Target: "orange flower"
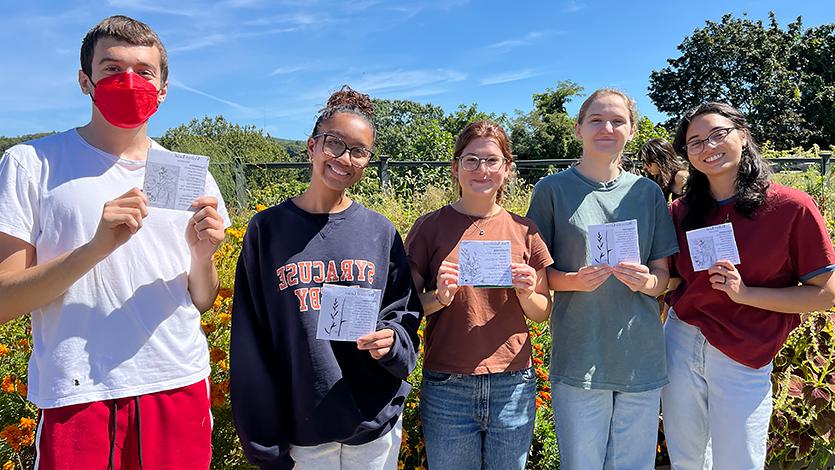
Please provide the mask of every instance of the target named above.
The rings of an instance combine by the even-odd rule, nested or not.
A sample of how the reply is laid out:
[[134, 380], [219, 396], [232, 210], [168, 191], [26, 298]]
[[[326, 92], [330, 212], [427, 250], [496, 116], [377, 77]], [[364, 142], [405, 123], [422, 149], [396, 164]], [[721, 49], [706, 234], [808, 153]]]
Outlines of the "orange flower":
[[7, 355], [10, 351], [11, 351], [9, 347], [4, 344], [0, 344], [0, 357]]
[[7, 461], [7, 462], [3, 464], [2, 469], [3, 470], [15, 470], [15, 464], [10, 460]]
[[260, 212], [266, 209], [268, 207], [262, 204], [256, 204], [255, 209], [258, 212]]
[[540, 397], [536, 397], [535, 401], [535, 405], [537, 409], [543, 405], [543, 402], [541, 398]]
[[227, 313], [222, 313], [218, 314], [218, 321], [224, 325], [228, 325], [231, 321], [231, 315]]
[[210, 354], [211, 361], [216, 363], [225, 359], [227, 355], [226, 352], [219, 348], [214, 347], [216, 348], [211, 348], [209, 352]]
[[19, 395], [25, 398], [27, 396], [28, 390], [27, 384], [22, 382], [17, 382], [16, 390]]
[[218, 296], [222, 299], [228, 298], [232, 296], [233, 292], [232, 289], [228, 288], [220, 288], [218, 292]]
[[543, 401], [550, 402], [551, 402], [552, 398], [550, 393], [546, 392], [540, 392], [539, 396], [541, 397]]
[[20, 418], [20, 428], [26, 431], [32, 431], [36, 429], [37, 425], [37, 421], [33, 419], [25, 417]]
[[547, 382], [548, 380], [548, 373], [541, 368], [536, 368], [535, 371], [537, 377], [543, 381]]
[[543, 365], [544, 363], [544, 361], [538, 357], [533, 357], [532, 360], [535, 365]]
[[217, 384], [212, 383], [211, 390], [211, 401], [212, 407], [220, 407], [224, 405], [226, 400], [225, 394], [215, 385]]
[[18, 452], [21, 446], [24, 439], [23, 433], [21, 429], [16, 425], [12, 424], [5, 427], [0, 433], [0, 439], [4, 440], [15, 452]]
[[214, 332], [217, 328], [214, 324], [204, 320], [202, 321], [201, 322], [201, 326], [203, 330], [206, 335], [209, 335]]
[[217, 363], [217, 364], [220, 369], [224, 371], [228, 371], [229, 367], [228, 363], [226, 360], [222, 360]]
[[223, 299], [219, 294], [214, 301], [213, 304], [212, 308], [215, 309], [219, 309], [222, 305], [222, 301]]
[[29, 342], [27, 338], [20, 338], [22, 339], [18, 340], [18, 344], [20, 347], [27, 348], [29, 347]]
[[13, 393], [16, 391], [15, 382], [10, 375], [5, 375], [2, 381], [2, 385], [0, 385], [0, 389], [5, 393]]

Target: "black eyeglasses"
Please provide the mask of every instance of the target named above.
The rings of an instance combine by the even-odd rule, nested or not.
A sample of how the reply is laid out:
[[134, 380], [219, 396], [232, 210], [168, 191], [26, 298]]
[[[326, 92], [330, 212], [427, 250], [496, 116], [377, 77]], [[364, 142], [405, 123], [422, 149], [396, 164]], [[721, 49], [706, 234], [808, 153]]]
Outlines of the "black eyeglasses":
[[476, 171], [481, 165], [483, 161], [487, 170], [492, 172], [500, 170], [501, 165], [505, 163], [508, 159], [495, 156], [483, 157], [479, 157], [473, 154], [464, 155], [457, 158], [459, 161], [462, 168], [467, 171]]
[[329, 133], [321, 133], [313, 136], [314, 140], [323, 137], [322, 149], [325, 154], [332, 158], [339, 158], [348, 150], [351, 165], [357, 168], [364, 168], [369, 164], [374, 155], [372, 151], [362, 146], [349, 147], [340, 137]]
[[706, 143], [715, 146], [723, 142], [732, 131], [739, 129], [736, 127], [730, 127], [726, 128], [721, 128], [716, 130], [709, 134], [707, 138], [700, 140], [696, 140], [685, 144], [685, 148], [688, 154], [700, 154], [704, 149]]

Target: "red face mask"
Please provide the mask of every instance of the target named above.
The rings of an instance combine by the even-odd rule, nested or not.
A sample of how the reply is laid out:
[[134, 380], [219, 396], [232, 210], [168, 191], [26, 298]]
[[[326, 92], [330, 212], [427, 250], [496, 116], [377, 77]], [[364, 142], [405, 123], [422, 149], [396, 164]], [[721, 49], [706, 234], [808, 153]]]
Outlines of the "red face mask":
[[137, 74], [130, 72], [123, 72], [100, 79], [97, 84], [93, 84], [95, 91], [95, 96], [92, 100], [103, 116], [110, 124], [122, 128], [136, 128], [146, 122], [157, 110], [159, 103], [158, 98], [159, 92], [151, 82]]

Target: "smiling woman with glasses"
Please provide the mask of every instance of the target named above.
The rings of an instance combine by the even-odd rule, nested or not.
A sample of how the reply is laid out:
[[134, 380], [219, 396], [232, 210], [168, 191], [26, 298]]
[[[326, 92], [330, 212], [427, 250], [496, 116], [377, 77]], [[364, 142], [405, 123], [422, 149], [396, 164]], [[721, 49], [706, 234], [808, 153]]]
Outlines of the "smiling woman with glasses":
[[[661, 392], [666, 440], [673, 468], [691, 470], [707, 468], [726, 469], [764, 468], [772, 406], [771, 362], [793, 329], [800, 323], [799, 313], [829, 309], [835, 302], [835, 253], [824, 221], [813, 199], [807, 194], [771, 181], [769, 165], [760, 155], [749, 125], [743, 114], [728, 104], [709, 102], [688, 111], [680, 121], [673, 146], [691, 165], [687, 192], [670, 206], [682, 252], [672, 260], [678, 276], [670, 281], [674, 290], [666, 296], [671, 308], [665, 326], [666, 352], [670, 383]], [[689, 251], [698, 249], [687, 241], [688, 230], [730, 223], [741, 262], [738, 266], [721, 259], [706, 270], [695, 272]]]
[[[541, 322], [547, 319], [551, 301], [544, 272], [552, 260], [533, 222], [503, 209], [500, 204], [503, 189], [511, 173], [512, 154], [507, 136], [501, 126], [489, 121], [470, 123], [459, 135], [454, 148], [452, 171], [461, 195], [456, 202], [419, 218], [410, 230], [406, 243], [411, 263], [412, 274], [428, 319], [425, 335], [426, 342], [420, 409], [429, 467], [434, 470], [486, 469], [524, 469], [532, 437], [535, 415], [535, 375], [531, 366], [531, 345], [526, 319]], [[512, 287], [484, 288], [459, 285], [459, 250], [462, 241], [508, 241], [510, 246], [510, 266], [499, 266], [510, 271]]]
[[[345, 191], [360, 180], [371, 158], [375, 135], [371, 98], [346, 86], [332, 95], [320, 113], [306, 147], [312, 165], [310, 185], [304, 193], [254, 215], [247, 229], [236, 274], [231, 339], [231, 399], [236, 428], [249, 461], [262, 468], [308, 470], [396, 470], [401, 439], [403, 407], [411, 387], [405, 380], [415, 366], [419, 340], [417, 332], [422, 313], [401, 238], [389, 220], [351, 200]], [[339, 298], [324, 304], [326, 284], [374, 289], [379, 307], [373, 327], [375, 331], [350, 342], [319, 339], [318, 317], [341, 319], [346, 307]]]

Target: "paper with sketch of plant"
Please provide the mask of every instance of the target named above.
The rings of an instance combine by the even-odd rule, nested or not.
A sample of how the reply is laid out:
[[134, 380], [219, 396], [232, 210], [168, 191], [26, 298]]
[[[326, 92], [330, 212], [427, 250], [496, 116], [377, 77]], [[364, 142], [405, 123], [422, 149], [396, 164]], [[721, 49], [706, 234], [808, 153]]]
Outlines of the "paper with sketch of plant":
[[719, 260], [726, 259], [737, 265], [741, 263], [731, 223], [725, 223], [685, 232], [692, 264], [695, 272], [707, 270]]
[[375, 331], [378, 317], [381, 298], [381, 290], [349, 286], [344, 286], [329, 284], [323, 284], [321, 290], [319, 316], [317, 326], [317, 339], [339, 341], [355, 341], [360, 337]]
[[509, 240], [485, 241], [466, 240], [459, 243], [459, 285], [464, 286], [487, 287], [512, 287], [511, 258], [511, 248]]
[[209, 163], [209, 158], [205, 156], [185, 154], [158, 149], [150, 149], [145, 167], [145, 175], [143, 185], [143, 191], [149, 199], [150, 206], [155, 207], [180, 210], [190, 210], [192, 202], [204, 194]]
[[606, 265], [613, 266], [621, 262], [630, 262], [641, 263], [636, 219], [604, 224], [588, 225], [588, 247], [591, 265]]

